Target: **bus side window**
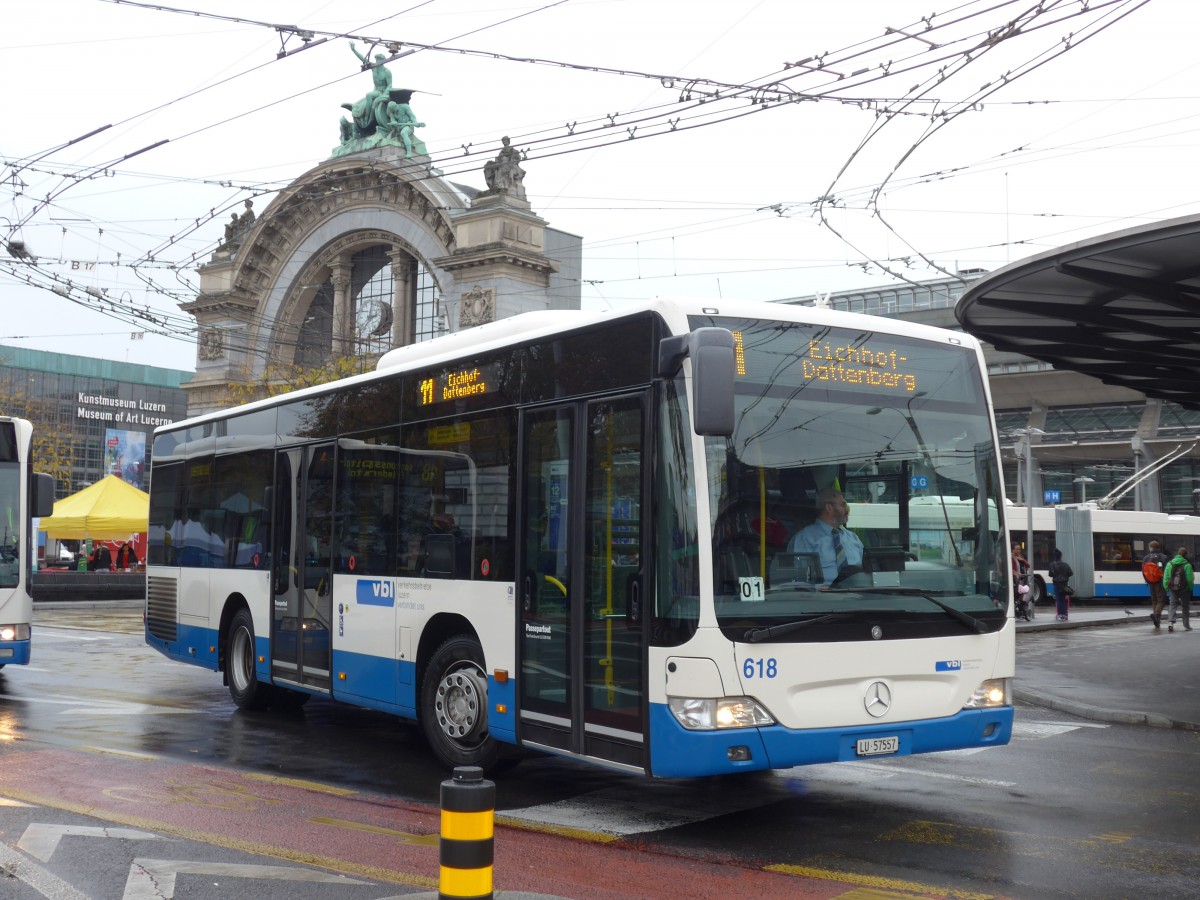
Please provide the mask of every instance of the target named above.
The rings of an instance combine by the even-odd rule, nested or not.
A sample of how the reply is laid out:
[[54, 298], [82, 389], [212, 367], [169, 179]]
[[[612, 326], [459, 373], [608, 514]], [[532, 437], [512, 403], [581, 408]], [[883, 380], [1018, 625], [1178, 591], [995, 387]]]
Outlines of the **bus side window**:
[[457, 578], [455, 560], [457, 551], [455, 534], [429, 534], [424, 537], [423, 544], [423, 568], [422, 573], [425, 577], [438, 578]]

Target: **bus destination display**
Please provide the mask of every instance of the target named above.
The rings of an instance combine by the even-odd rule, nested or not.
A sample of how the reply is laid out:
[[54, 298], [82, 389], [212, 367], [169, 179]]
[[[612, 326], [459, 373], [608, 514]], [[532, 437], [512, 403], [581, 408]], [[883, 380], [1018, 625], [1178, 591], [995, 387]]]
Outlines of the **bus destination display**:
[[870, 348], [813, 340], [808, 342], [808, 352], [802, 359], [802, 373], [805, 381], [832, 382], [847, 385], [859, 385], [875, 388], [897, 388], [909, 393], [915, 393], [917, 384], [916, 374], [907, 368], [908, 358], [893, 347], [875, 347]]
[[420, 406], [424, 407], [443, 402], [467, 398], [488, 393], [490, 389], [490, 383], [485, 370], [478, 367], [469, 369], [453, 370], [421, 379], [418, 384], [419, 395], [418, 400]]
[[[810, 340], [807, 344], [807, 352], [802, 358], [802, 376], [805, 381], [831, 382], [848, 385], [859, 385], [876, 388], [898, 388], [908, 393], [916, 393], [917, 375], [908, 369], [909, 358], [893, 347], [858, 347], [849, 343], [841, 344], [828, 341]], [[743, 331], [733, 331], [736, 375], [743, 378], [746, 374], [746, 355]]]

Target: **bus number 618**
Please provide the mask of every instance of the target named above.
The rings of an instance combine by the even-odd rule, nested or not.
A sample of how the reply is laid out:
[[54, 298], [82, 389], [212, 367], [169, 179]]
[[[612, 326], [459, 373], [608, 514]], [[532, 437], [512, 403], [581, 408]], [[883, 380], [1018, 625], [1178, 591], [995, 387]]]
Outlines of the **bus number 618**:
[[743, 674], [746, 679], [763, 678], [773, 679], [778, 676], [777, 660], [773, 658], [747, 658], [743, 664]]

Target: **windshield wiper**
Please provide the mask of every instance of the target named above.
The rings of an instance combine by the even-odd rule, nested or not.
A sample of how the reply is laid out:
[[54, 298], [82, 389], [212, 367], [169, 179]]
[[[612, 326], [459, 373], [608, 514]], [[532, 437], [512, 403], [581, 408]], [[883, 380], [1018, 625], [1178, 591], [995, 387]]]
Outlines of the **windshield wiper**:
[[789, 633], [807, 626], [829, 621], [857, 618], [864, 614], [878, 614], [892, 611], [876, 608], [856, 608], [847, 610], [819, 615], [814, 618], [801, 620], [774, 626], [765, 626], [748, 629], [744, 634], [743, 639], [748, 642], [758, 642]]
[[[928, 591], [912, 588], [876, 588], [863, 590], [862, 593], [888, 594], [919, 597], [937, 606], [950, 616], [977, 633], [988, 633], [988, 627], [984, 622], [962, 611], [939, 600]], [[962, 596], [961, 592], [955, 592], [955, 596]]]
[[823, 622], [847, 618], [854, 614], [848, 612], [839, 612], [820, 615], [814, 618], [795, 621], [781, 625], [760, 627], [748, 629], [742, 638], [748, 642], [760, 642], [767, 639], [789, 633], [807, 626]]

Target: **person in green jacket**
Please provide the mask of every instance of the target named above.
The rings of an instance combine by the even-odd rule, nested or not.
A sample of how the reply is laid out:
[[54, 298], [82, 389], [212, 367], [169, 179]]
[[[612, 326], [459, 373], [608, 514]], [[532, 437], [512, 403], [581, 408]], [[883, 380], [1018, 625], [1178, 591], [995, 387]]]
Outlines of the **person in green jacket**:
[[1168, 632], [1173, 632], [1178, 608], [1182, 605], [1182, 623], [1184, 631], [1190, 631], [1190, 600], [1193, 592], [1194, 580], [1194, 570], [1187, 558], [1188, 554], [1186, 548], [1181, 547], [1174, 558], [1168, 562], [1164, 570], [1164, 583], [1170, 596]]

